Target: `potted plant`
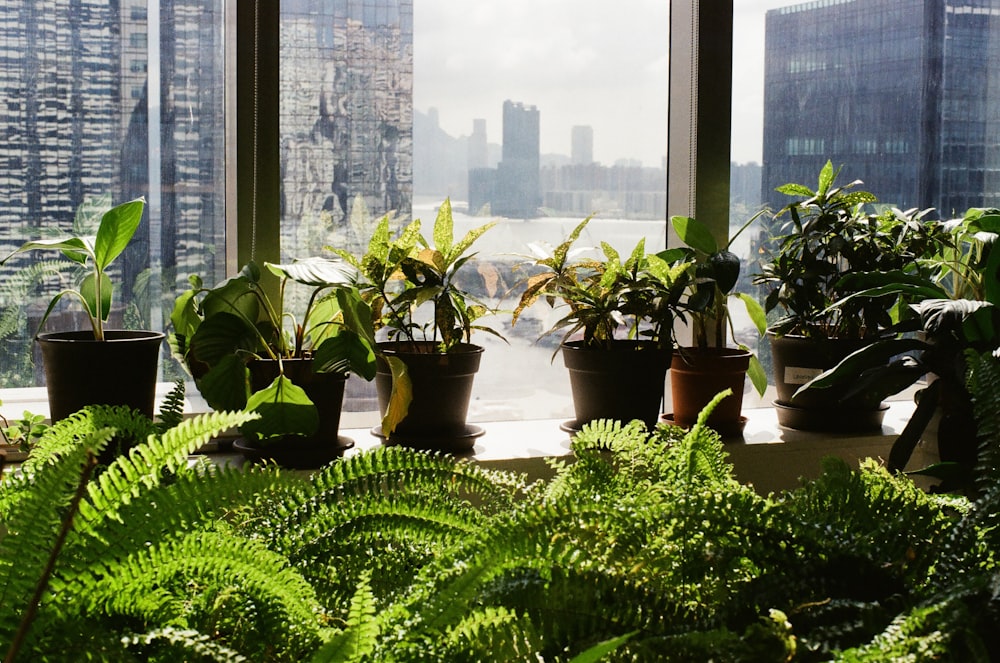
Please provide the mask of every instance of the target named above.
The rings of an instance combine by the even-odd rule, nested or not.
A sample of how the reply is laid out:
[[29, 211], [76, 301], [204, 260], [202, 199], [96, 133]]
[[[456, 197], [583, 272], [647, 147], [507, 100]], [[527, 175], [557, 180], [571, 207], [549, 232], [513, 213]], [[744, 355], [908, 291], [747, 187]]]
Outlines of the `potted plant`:
[[560, 304], [566, 312], [544, 335], [563, 332], [560, 346], [569, 374], [576, 419], [565, 424], [564, 429], [575, 431], [590, 421], [603, 418], [627, 421], [639, 419], [652, 428], [659, 418], [666, 374], [674, 347], [673, 321], [682, 308], [681, 299], [692, 277], [693, 257], [679, 249], [647, 255], [644, 240], [640, 240], [625, 261], [611, 245], [601, 242], [602, 256], [571, 259], [574, 244], [592, 217], [588, 217], [575, 227], [566, 240], [553, 249], [537, 246], [531, 265], [535, 272], [526, 279], [512, 319], [515, 324], [524, 310], [542, 298], [553, 308]]
[[[248, 457], [269, 459], [290, 467], [318, 467], [341, 455], [354, 441], [338, 435], [344, 388], [349, 371], [371, 380], [376, 372], [370, 311], [352, 284], [354, 270], [345, 263], [318, 256], [283, 264], [264, 263], [266, 272], [278, 278], [278, 290], [270, 292], [259, 267], [251, 261], [238, 275], [213, 288], [206, 288], [199, 277], [191, 276], [192, 288], [178, 296], [172, 315], [171, 346], [193, 373], [200, 391], [209, 405], [218, 410], [252, 410], [261, 416], [241, 426], [242, 439], [234, 445]], [[297, 293], [305, 303], [299, 318], [290, 309]], [[290, 292], [293, 284], [300, 292]]]
[[[945, 224], [955, 241], [942, 244], [940, 252], [924, 261], [933, 270], [930, 276], [893, 272], [849, 275], [850, 299], [870, 299], [889, 295], [904, 296], [914, 303], [902, 310], [901, 320], [887, 330], [892, 336], [863, 347], [802, 387], [820, 393], [839, 387], [849, 396], [856, 392], [876, 393], [883, 398], [900, 392], [928, 376], [928, 384], [917, 392], [916, 408], [894, 444], [887, 460], [890, 471], [903, 471], [919, 441], [934, 431], [941, 463], [920, 472], [942, 479], [941, 490], [968, 488], [977, 459], [978, 432], [975, 424], [973, 402], [968, 389], [966, 358], [969, 352], [988, 353], [1000, 348], [1000, 252], [992, 248], [1000, 231], [1000, 210], [970, 209], [963, 218]], [[842, 299], [834, 308], [850, 303]]]
[[888, 209], [877, 213], [865, 207], [877, 201], [873, 194], [855, 189], [861, 181], [835, 186], [836, 172], [829, 160], [820, 172], [816, 191], [802, 184], [786, 184], [777, 191], [798, 197], [779, 212], [776, 218], [788, 217], [769, 257], [763, 264], [753, 283], [766, 287], [765, 311], [781, 309], [783, 314], [769, 325], [767, 333], [772, 349], [779, 424], [795, 428], [833, 431], [879, 429], [886, 408], [874, 393], [859, 393], [850, 398], [838, 393], [802, 392], [799, 388], [852, 352], [884, 336], [901, 304], [898, 296], [847, 299], [850, 281], [842, 278], [850, 274], [876, 272], [918, 273], [923, 268], [920, 259], [935, 252], [945, 232], [940, 225], [925, 218], [928, 211]]
[[[493, 222], [474, 228], [456, 242], [450, 200], [446, 199], [438, 209], [430, 242], [421, 233], [421, 220], [412, 220], [394, 238], [388, 214], [378, 222], [364, 254], [358, 257], [341, 248], [326, 247], [353, 265], [360, 273], [359, 289], [372, 310], [374, 329], [383, 335], [377, 346], [376, 385], [384, 420], [372, 433], [391, 444], [456, 452], [469, 451], [484, 429], [466, 423], [468, 405], [484, 347], [471, 343], [472, 331], [502, 335], [476, 322], [493, 309], [461, 284], [461, 271], [477, 254], [468, 252], [476, 240], [493, 226]], [[480, 264], [480, 271], [489, 270], [489, 265]], [[485, 279], [487, 289], [493, 279]]]
[[153, 417], [159, 348], [165, 334], [155, 331], [107, 329], [106, 325], [112, 308], [114, 285], [109, 269], [117, 257], [125, 250], [140, 224], [145, 206], [143, 197], [115, 206], [103, 214], [94, 235], [74, 235], [26, 242], [0, 262], [4, 263], [18, 253], [37, 250], [58, 250], [84, 273], [79, 282], [58, 292], [50, 301], [40, 324], [41, 329], [60, 300], [67, 295], [81, 303], [90, 323], [90, 329], [39, 333], [36, 338], [42, 353], [51, 420], [57, 421], [90, 404], [125, 405], [134, 408], [149, 417]]
[[[747, 345], [737, 342], [729, 307], [731, 299], [741, 301], [759, 334], [764, 335], [767, 322], [763, 307], [750, 295], [733, 291], [738, 281], [741, 268], [739, 257], [728, 249], [731, 243], [764, 212], [753, 215], [721, 248], [707, 226], [691, 217], [673, 216], [671, 222], [679, 238], [687, 247], [697, 264], [686, 302], [686, 316], [690, 316], [693, 344], [689, 347], [682, 347], [673, 355], [671, 366], [671, 383], [673, 402], [672, 421], [685, 428], [694, 425], [699, 414], [718, 393], [730, 388], [732, 394], [714, 407], [707, 424], [724, 436], [739, 435], [746, 421], [741, 414], [745, 379], [748, 374], [757, 392], [762, 396], [767, 386], [767, 376], [757, 357]], [[737, 347], [728, 346], [731, 338]]]

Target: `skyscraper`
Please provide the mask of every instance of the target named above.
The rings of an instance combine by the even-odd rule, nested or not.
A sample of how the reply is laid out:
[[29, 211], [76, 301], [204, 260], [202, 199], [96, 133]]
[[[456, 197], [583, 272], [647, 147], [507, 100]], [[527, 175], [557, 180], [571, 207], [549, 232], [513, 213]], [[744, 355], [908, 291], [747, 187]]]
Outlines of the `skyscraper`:
[[768, 11], [766, 21], [765, 111], [762, 197], [778, 208], [790, 199], [774, 192], [775, 187], [788, 182], [814, 184], [821, 165], [829, 158], [850, 179], [860, 179], [881, 201], [903, 207], [935, 207], [944, 218], [963, 213], [970, 206], [1000, 206], [1000, 113], [1000, 69], [989, 65], [1000, 60], [1000, 3], [995, 0], [830, 0], [800, 4]]
[[571, 130], [571, 162], [575, 165], [588, 165], [593, 163], [593, 128], [590, 126], [573, 126]]
[[508, 100], [503, 104], [503, 134], [502, 159], [498, 165], [495, 195], [492, 211], [503, 216], [529, 218], [534, 216], [541, 203], [540, 184], [540, 115], [537, 108]]

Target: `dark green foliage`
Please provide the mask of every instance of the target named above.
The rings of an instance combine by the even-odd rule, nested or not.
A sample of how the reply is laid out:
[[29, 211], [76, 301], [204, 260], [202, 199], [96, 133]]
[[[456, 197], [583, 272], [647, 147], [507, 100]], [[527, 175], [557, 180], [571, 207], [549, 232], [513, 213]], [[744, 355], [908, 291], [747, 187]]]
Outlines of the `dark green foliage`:
[[[216, 415], [185, 421], [163, 433], [126, 411], [94, 407], [51, 429], [21, 476], [0, 483], [0, 602], [2, 643], [26, 635], [18, 660], [215, 661], [821, 661], [991, 661], [999, 657], [998, 470], [1000, 367], [995, 357], [973, 357], [970, 389], [984, 419], [978, 495], [974, 499], [926, 494], [869, 461], [858, 472], [830, 459], [820, 478], [786, 494], [763, 497], [734, 480], [719, 437], [699, 423], [689, 434], [672, 427], [648, 431], [639, 423], [595, 422], [573, 439], [574, 463], [556, 463], [556, 479], [526, 487], [518, 477], [485, 470], [472, 463], [391, 447], [349, 457], [307, 477], [267, 468], [227, 469], [187, 459], [214, 432], [239, 423], [245, 415]], [[93, 455], [122, 430], [147, 441], [106, 468], [93, 468]], [[43, 589], [34, 622], [19, 626], [38, 587]]]

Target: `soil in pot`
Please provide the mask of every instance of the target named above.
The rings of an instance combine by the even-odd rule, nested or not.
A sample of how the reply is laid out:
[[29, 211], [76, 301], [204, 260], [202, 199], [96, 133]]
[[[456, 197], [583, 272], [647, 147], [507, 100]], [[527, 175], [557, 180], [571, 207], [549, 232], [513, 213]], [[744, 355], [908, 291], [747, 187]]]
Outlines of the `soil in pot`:
[[741, 415], [746, 374], [751, 356], [749, 352], [735, 348], [683, 348], [674, 353], [671, 365], [671, 386], [673, 406], [672, 422], [681, 427], [688, 428], [694, 425], [700, 412], [717, 394], [729, 388], [733, 393], [721, 401], [709, 416], [707, 424], [724, 437], [740, 436], [746, 421]]
[[642, 420], [650, 428], [654, 427], [659, 418], [665, 385], [666, 370], [670, 366], [672, 351], [639, 341], [617, 341], [611, 350], [584, 349], [579, 341], [564, 343], [561, 350], [569, 375], [576, 419], [563, 425], [568, 431], [579, 430], [584, 424], [597, 419], [611, 419], [626, 422], [636, 419]]
[[[273, 462], [290, 469], [317, 469], [341, 457], [345, 451], [354, 446], [354, 441], [338, 434], [347, 375], [335, 373], [314, 373], [311, 359], [284, 359], [282, 363], [285, 376], [304, 390], [319, 412], [319, 428], [313, 436], [289, 435], [263, 443], [250, 443], [242, 439], [234, 441], [233, 447], [248, 459], [257, 462]], [[251, 387], [255, 391], [265, 388], [278, 376], [278, 362], [271, 360], [255, 360], [248, 364], [251, 376]]]
[[438, 450], [458, 453], [470, 451], [483, 432], [480, 427], [468, 425], [466, 421], [475, 376], [479, 369], [483, 347], [470, 344], [460, 344], [448, 353], [438, 353], [434, 342], [388, 342], [379, 344], [376, 384], [381, 412], [385, 413], [392, 387], [391, 371], [384, 357], [397, 357], [406, 364], [413, 387], [413, 396], [406, 416], [391, 435], [386, 436], [378, 426], [371, 432], [388, 444], [399, 444], [419, 449]]
[[880, 429], [886, 408], [880, 402], [871, 402], [862, 396], [846, 400], [841, 399], [846, 388], [833, 387], [824, 389], [808, 390], [798, 395], [794, 394], [801, 386], [821, 373], [835, 366], [843, 358], [868, 343], [859, 339], [815, 339], [798, 336], [777, 336], [768, 331], [772, 349], [775, 382], [778, 398], [774, 403], [779, 424], [795, 429], [826, 432], [855, 432]]

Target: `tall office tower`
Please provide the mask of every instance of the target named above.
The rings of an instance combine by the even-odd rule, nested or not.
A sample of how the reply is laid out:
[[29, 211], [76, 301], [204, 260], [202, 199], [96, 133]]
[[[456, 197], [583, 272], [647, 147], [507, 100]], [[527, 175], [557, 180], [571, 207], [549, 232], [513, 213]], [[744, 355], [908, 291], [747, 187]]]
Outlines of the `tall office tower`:
[[282, 218], [282, 254], [290, 258], [315, 253], [325, 244], [335, 243], [355, 250], [364, 244], [366, 229], [351, 220], [375, 219], [394, 209], [404, 218], [410, 215], [412, 200], [412, 144], [413, 0], [373, 0], [362, 3], [343, 0], [286, 0], [282, 1], [281, 59], [281, 157], [283, 177]]
[[473, 131], [468, 140], [467, 153], [468, 155], [467, 164], [469, 170], [489, 167], [487, 134], [486, 123], [485, 119], [478, 118], [473, 120]]
[[492, 208], [493, 213], [503, 216], [522, 218], [534, 217], [541, 203], [540, 182], [540, 116], [538, 108], [506, 100], [503, 106], [503, 133], [502, 160], [498, 165], [495, 198]]
[[843, 178], [864, 180], [864, 188], [876, 194], [881, 201], [902, 207], [935, 207], [943, 219], [963, 213], [969, 206], [1000, 206], [1000, 114], [994, 112], [1000, 101], [1000, 2], [995, 0], [827, 0], [774, 9], [767, 13], [762, 198], [777, 208], [791, 200], [773, 190], [788, 181], [814, 185], [817, 173], [828, 158], [837, 166], [843, 165]]
[[591, 126], [573, 126], [571, 130], [571, 161], [573, 165], [588, 165], [593, 163], [593, 130]]

